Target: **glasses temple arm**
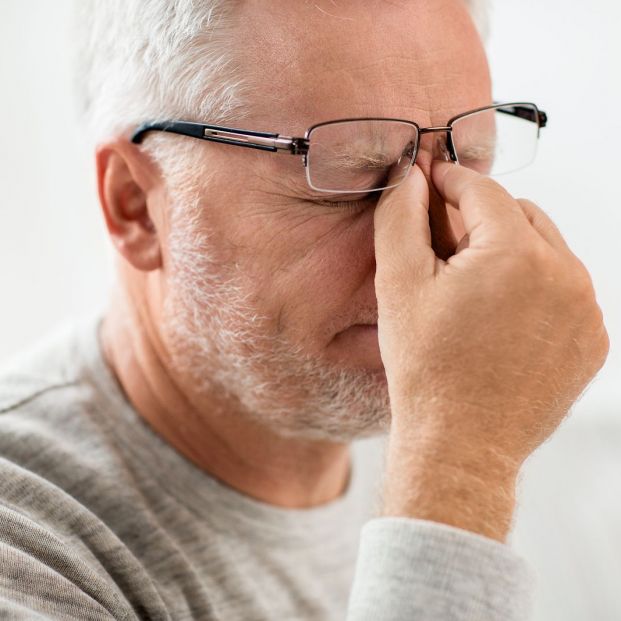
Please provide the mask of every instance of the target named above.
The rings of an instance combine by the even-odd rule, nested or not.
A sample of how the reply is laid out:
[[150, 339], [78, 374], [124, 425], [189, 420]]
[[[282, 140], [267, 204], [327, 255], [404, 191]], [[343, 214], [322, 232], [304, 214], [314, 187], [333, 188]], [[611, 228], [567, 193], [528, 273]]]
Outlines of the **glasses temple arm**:
[[259, 132], [191, 122], [175, 121], [166, 121], [164, 122], [147, 122], [137, 128], [131, 137], [131, 141], [137, 144], [141, 143], [146, 133], [150, 131], [164, 131], [211, 141], [257, 149], [271, 152], [284, 151], [295, 155], [304, 154], [308, 151], [308, 141], [304, 138], [294, 138], [283, 136], [277, 133]]
[[510, 115], [537, 123], [541, 128], [546, 127], [548, 119], [547, 114], [543, 111], [529, 107], [516, 105], [514, 106], [509, 106], [502, 108], [500, 107], [496, 110], [501, 113]]

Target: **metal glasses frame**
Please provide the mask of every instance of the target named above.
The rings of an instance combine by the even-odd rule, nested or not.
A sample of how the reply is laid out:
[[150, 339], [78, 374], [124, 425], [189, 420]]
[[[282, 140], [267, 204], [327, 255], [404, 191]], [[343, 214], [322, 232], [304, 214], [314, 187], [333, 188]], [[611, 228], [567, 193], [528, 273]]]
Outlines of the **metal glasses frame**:
[[[536, 104], [529, 102], [511, 102], [509, 103], [497, 103], [468, 111], [452, 117], [445, 126], [421, 127], [414, 121], [402, 119], [382, 117], [365, 117], [337, 119], [312, 125], [306, 131], [304, 137], [292, 137], [270, 132], [260, 132], [201, 123], [178, 120], [147, 122], [139, 126], [131, 136], [131, 142], [140, 144], [149, 131], [164, 131], [214, 142], [272, 152], [277, 152], [302, 156], [304, 168], [308, 167], [308, 155], [312, 133], [316, 128], [328, 125], [356, 121], [395, 121], [410, 125], [416, 129], [416, 143], [412, 152], [411, 165], [415, 163], [422, 135], [435, 132], [447, 132], [446, 146], [448, 154], [452, 162], [459, 163], [452, 136], [453, 124], [457, 121], [471, 115], [489, 110], [494, 110], [537, 123], [539, 136], [539, 130], [547, 125], [548, 115], [539, 109]], [[313, 187], [307, 169], [307, 179], [310, 186], [319, 191], [335, 193], [341, 191], [325, 190]], [[341, 193], [352, 193], [350, 190]]]

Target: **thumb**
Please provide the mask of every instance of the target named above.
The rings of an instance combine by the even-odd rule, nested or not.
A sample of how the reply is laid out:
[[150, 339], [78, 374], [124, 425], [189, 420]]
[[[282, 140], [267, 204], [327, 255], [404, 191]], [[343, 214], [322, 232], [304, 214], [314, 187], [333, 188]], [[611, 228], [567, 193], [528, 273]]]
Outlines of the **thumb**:
[[429, 185], [420, 167], [415, 165], [410, 173], [399, 186], [384, 191], [375, 210], [374, 219], [376, 264], [378, 271], [386, 267], [399, 271], [404, 267], [415, 276], [428, 277], [435, 272], [437, 258], [432, 247], [432, 240], [429, 222]]

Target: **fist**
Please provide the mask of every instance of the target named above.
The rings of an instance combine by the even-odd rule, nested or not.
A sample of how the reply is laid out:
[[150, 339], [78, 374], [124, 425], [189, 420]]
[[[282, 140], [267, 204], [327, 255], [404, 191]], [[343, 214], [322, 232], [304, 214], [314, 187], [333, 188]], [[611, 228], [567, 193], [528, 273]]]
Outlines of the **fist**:
[[390, 395], [393, 427], [406, 436], [421, 436], [463, 454], [486, 449], [518, 465], [553, 432], [604, 363], [609, 349], [609, 341], [589, 274], [578, 258], [573, 254], [550, 218], [532, 202], [513, 198], [500, 184], [471, 170], [443, 162], [433, 162], [432, 181], [442, 200], [459, 210], [466, 233], [454, 255], [443, 261], [434, 251], [429, 223], [429, 186], [417, 165], [401, 185], [384, 193], [375, 211], [376, 291], [378, 306], [378, 337]]

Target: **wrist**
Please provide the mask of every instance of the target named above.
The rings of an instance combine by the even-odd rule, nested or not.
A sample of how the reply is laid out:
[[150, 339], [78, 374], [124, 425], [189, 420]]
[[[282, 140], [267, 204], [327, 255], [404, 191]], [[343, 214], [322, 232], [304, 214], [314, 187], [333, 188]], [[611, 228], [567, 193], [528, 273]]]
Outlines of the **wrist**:
[[447, 441], [422, 441], [405, 446], [401, 438], [396, 439], [390, 434], [384, 478], [382, 515], [417, 518], [443, 523], [467, 530], [504, 542], [510, 530], [515, 506], [515, 492], [519, 468], [514, 461], [504, 458], [491, 449], [483, 447], [475, 447], [465, 450]]

